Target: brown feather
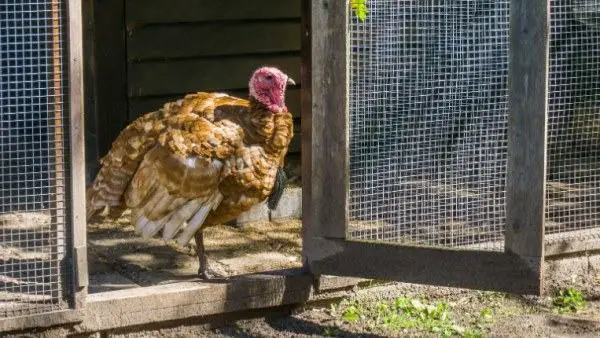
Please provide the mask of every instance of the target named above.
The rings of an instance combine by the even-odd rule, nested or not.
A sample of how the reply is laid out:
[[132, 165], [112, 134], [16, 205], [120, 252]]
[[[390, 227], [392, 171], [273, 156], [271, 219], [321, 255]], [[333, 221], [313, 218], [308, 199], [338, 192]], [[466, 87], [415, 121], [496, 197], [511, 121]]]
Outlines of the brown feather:
[[204, 203], [210, 206], [210, 210], [202, 226], [216, 225], [230, 220], [267, 198], [273, 187], [277, 169], [282, 166], [293, 132], [292, 115], [287, 112], [274, 114], [252, 100], [246, 100], [221, 94], [200, 92], [188, 95], [178, 101], [166, 103], [160, 110], [142, 116], [126, 127], [113, 143], [111, 150], [101, 161], [102, 167], [93, 184], [87, 191], [88, 217], [107, 206], [119, 211], [127, 207], [132, 208], [132, 222], [151, 226], [146, 233], [154, 234], [157, 226], [166, 225], [172, 230], [174, 223], [188, 221], [192, 214]]

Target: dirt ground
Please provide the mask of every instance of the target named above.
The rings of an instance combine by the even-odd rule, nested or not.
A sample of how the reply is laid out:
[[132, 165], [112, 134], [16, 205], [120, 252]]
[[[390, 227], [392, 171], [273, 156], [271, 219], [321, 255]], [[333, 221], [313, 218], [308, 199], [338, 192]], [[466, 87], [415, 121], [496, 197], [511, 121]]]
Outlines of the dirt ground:
[[[330, 305], [301, 309], [288, 316], [282, 316], [243, 320], [215, 329], [208, 329], [201, 326], [188, 325], [143, 332], [116, 335], [116, 337], [256, 337], [321, 337], [325, 336], [346, 337], [439, 337], [443, 334], [424, 331], [418, 328], [394, 330], [389, 328], [365, 325], [365, 322], [351, 323], [336, 314], [336, 308], [341, 309], [345, 304], [358, 302], [364, 307], [372, 306], [376, 303], [400, 297], [419, 298], [424, 297], [430, 302], [441, 301], [450, 304], [452, 321], [465, 327], [474, 326], [477, 321], [481, 326], [476, 334], [463, 334], [467, 337], [600, 337], [600, 302], [597, 298], [598, 294], [588, 294], [587, 306], [580, 312], [569, 314], [558, 314], [553, 311], [551, 298], [523, 297], [493, 292], [484, 292], [461, 289], [433, 287], [402, 283], [393, 283], [360, 289], [340, 302], [336, 302]], [[489, 317], [482, 322], [478, 320], [484, 310], [489, 312]], [[589, 290], [589, 286], [578, 285]]]

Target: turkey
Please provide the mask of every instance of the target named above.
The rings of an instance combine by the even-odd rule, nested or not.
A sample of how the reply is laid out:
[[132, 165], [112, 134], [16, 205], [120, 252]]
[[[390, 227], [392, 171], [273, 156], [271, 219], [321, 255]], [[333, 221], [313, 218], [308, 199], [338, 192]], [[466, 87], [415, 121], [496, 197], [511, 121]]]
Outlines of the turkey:
[[199, 261], [199, 275], [206, 279], [220, 275], [209, 265], [204, 248], [203, 231], [205, 227], [222, 224], [235, 218], [255, 205], [267, 199], [277, 200], [277, 191], [272, 191], [276, 183], [281, 190], [281, 179], [277, 173], [281, 169], [293, 134], [293, 119], [285, 104], [286, 86], [295, 83], [288, 75], [274, 67], [261, 67], [252, 74], [249, 83], [249, 99], [244, 99], [230, 96], [226, 94], [201, 92], [190, 94], [175, 102], [168, 102], [159, 110], [143, 115], [131, 123], [118, 135], [107, 155], [101, 159], [101, 168], [94, 181], [87, 190], [87, 220], [99, 213], [112, 218], [120, 217], [125, 209], [131, 209], [131, 223], [135, 226], [136, 232], [146, 239], [161, 234], [164, 240], [175, 239], [178, 244], [184, 246], [194, 237]]

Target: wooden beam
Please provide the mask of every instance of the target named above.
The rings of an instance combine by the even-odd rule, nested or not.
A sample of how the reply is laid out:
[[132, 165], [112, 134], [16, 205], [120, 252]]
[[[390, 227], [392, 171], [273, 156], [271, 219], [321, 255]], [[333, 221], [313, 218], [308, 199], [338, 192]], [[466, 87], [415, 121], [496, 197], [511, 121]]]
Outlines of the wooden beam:
[[17, 317], [5, 318], [0, 319], [0, 332], [21, 331], [21, 330], [32, 329], [40, 330], [41, 329], [59, 325], [80, 322], [83, 320], [83, 313], [79, 310], [76, 311], [72, 310], [66, 310], [62, 311], [56, 311], [48, 313]]
[[[303, 129], [304, 145], [302, 153], [305, 166], [303, 181], [311, 187], [302, 193], [306, 198], [303, 202], [305, 222], [307, 241], [311, 241], [313, 237], [345, 238], [348, 215], [348, 131], [347, 66], [346, 62], [347, 48], [346, 29], [347, 3], [343, 1], [318, 1], [311, 3], [310, 12], [305, 6], [303, 15], [311, 15], [310, 28], [303, 24], [303, 32], [310, 34], [310, 44], [303, 47], [311, 49], [310, 79], [311, 83], [310, 93], [311, 106], [303, 111]], [[307, 252], [310, 260], [311, 253]], [[308, 38], [304, 37], [305, 44]]]
[[507, 225], [505, 241], [506, 251], [517, 255], [526, 262], [541, 284], [544, 252], [545, 186], [546, 176], [546, 149], [548, 100], [547, 96], [550, 18], [549, 17], [549, 2], [545, 0], [531, 0], [527, 1], [513, 0], [511, 4], [509, 83], [509, 119], [508, 142], [507, 199]]
[[[129, 101], [129, 117], [131, 122], [143, 114], [159, 109], [167, 102], [175, 101], [184, 97], [188, 93], [179, 93], [177, 94], [162, 96], [133, 97]], [[301, 89], [297, 87], [292, 87], [287, 90], [286, 97], [286, 104], [289, 110], [295, 118], [299, 118], [301, 113]], [[249, 96], [247, 87], [246, 89], [224, 90], [218, 90], [220, 91], [237, 97], [246, 98]], [[200, 88], [196, 91], [215, 91], [211, 88], [202, 89]]]
[[300, 48], [300, 24], [297, 19], [283, 21], [235, 22], [218, 22], [205, 24], [185, 25], [158, 25], [146, 26], [129, 32], [127, 44], [128, 60], [138, 60], [231, 55], [266, 53], [288, 52], [292, 51], [299, 52]]
[[50, 198], [51, 202], [51, 224], [52, 230], [56, 235], [55, 240], [50, 242], [52, 254], [52, 271], [47, 271], [43, 273], [49, 278], [51, 283], [56, 283], [55, 289], [61, 291], [52, 291], [52, 297], [57, 299], [61, 305], [66, 307], [65, 301], [69, 297], [65, 294], [69, 285], [66, 281], [65, 265], [58, 263], [64, 261], [67, 245], [65, 241], [66, 227], [67, 220], [65, 210], [67, 198], [66, 194], [65, 149], [64, 114], [65, 110], [64, 100], [66, 96], [63, 85], [63, 63], [64, 59], [63, 44], [63, 33], [61, 28], [64, 27], [63, 22], [61, 5], [58, 0], [52, 0], [50, 9], [52, 48], [52, 87], [50, 91], [50, 99], [54, 101], [53, 114], [53, 142], [54, 170], [51, 174], [52, 186], [54, 190]]
[[303, 84], [301, 88], [301, 133], [303, 136], [301, 139], [301, 155], [302, 197], [302, 248], [303, 264], [305, 269], [309, 269], [308, 261], [310, 256], [307, 245], [315, 235], [314, 232], [315, 228], [310, 225], [314, 224], [312, 212], [313, 208], [312, 204], [312, 134], [312, 37], [311, 27], [312, 23], [312, 0], [301, 0], [301, 81]]
[[128, 26], [148, 24], [148, 23], [193, 22], [228, 20], [269, 19], [296, 18], [300, 17], [300, 0], [255, 0], [251, 1], [245, 0], [229, 0], [225, 1], [203, 0], [186, 0], [154, 1], [150, 6], [147, 0], [125, 0], [127, 14]]
[[400, 280], [404, 282], [508, 292], [520, 294], [540, 294], [541, 290], [537, 275], [519, 256], [508, 253], [488, 251], [464, 250], [403, 246], [370, 242], [357, 242], [335, 239], [313, 238], [310, 243], [310, 270], [315, 274], [328, 274], [386, 280]]
[[83, 42], [82, 3], [78, 1], [69, 1], [68, 6], [69, 52], [69, 97], [70, 119], [70, 153], [71, 165], [70, 176], [71, 196], [70, 200], [71, 212], [70, 222], [72, 238], [72, 248], [71, 256], [76, 264], [70, 266], [73, 271], [69, 274], [75, 278], [71, 284], [74, 289], [72, 294], [74, 308], [84, 307], [87, 290], [87, 281], [88, 277], [87, 262], [85, 258], [86, 242], [86, 224], [85, 188], [86, 184], [85, 179], [85, 155], [84, 122], [83, 115], [84, 111], [83, 64]]
[[110, 148], [113, 141], [127, 124], [127, 75], [124, 0], [94, 0], [94, 28], [95, 35], [94, 44], [94, 66], [95, 70], [93, 76], [95, 80], [96, 106], [94, 110], [97, 115], [98, 126], [99, 150], [100, 156], [104, 156]]
[[77, 330], [83, 332], [91, 332], [172, 320], [228, 313], [243, 310], [264, 308], [283, 305], [305, 303], [312, 294], [312, 276], [304, 274], [296, 269], [267, 273], [234, 277], [226, 282], [186, 282], [107, 292], [89, 295], [85, 312], [85, 320]]
[[600, 237], [596, 228], [583, 230], [557, 233], [545, 235], [544, 257], [550, 257], [595, 251], [600, 251]]
[[193, 59], [171, 60], [167, 62], [158, 61], [135, 63], [129, 63], [128, 70], [129, 96], [134, 97], [152, 95], [164, 95], [193, 92], [197, 91], [201, 88], [213, 88], [217, 90], [232, 88], [247, 88], [249, 78], [254, 70], [261, 66], [272, 65], [287, 73], [293, 78], [299, 78], [300, 64], [300, 56], [293, 54], [279, 55], [247, 56], [199, 59]]

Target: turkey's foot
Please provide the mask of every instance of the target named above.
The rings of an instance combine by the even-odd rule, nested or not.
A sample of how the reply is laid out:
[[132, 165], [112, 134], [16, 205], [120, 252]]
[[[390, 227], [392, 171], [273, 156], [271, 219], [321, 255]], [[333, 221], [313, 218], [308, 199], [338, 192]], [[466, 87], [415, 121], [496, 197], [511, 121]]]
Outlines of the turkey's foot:
[[203, 231], [201, 230], [195, 234], [196, 250], [199, 262], [198, 276], [203, 279], [225, 279], [229, 277], [227, 273], [223, 270], [209, 264], [207, 254], [206, 256], [205, 249], [203, 239]]
[[201, 264], [199, 268], [198, 273], [199, 277], [206, 280], [213, 279], [227, 279], [229, 276], [226, 272], [220, 269], [209, 264], [207, 260], [205, 260], [205, 264]]

